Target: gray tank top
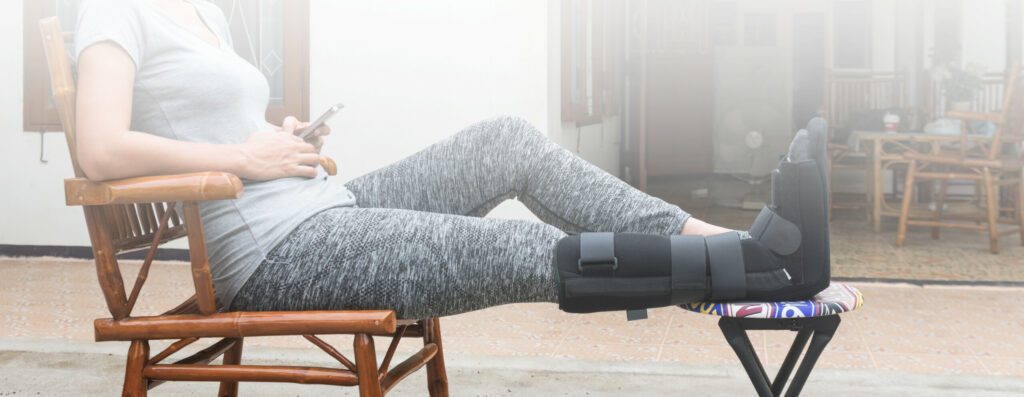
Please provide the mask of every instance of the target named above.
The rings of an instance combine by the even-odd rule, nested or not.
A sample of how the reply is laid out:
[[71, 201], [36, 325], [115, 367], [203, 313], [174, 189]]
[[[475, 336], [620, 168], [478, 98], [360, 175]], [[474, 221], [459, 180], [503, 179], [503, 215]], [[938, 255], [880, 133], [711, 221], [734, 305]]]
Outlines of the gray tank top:
[[[271, 131], [275, 128], [265, 120], [265, 114], [269, 101], [269, 85], [263, 74], [234, 52], [226, 18], [217, 6], [206, 1], [190, 0], [205, 23], [219, 39], [220, 47], [204, 40], [143, 0], [86, 0], [81, 3], [76, 33], [75, 58], [91, 45], [102, 42], [112, 42], [122, 47], [136, 64], [131, 130], [177, 140], [219, 144], [236, 144], [245, 142], [250, 134], [257, 131]], [[316, 213], [331, 207], [355, 206], [356, 200], [339, 179], [329, 179], [322, 168], [316, 178], [287, 178], [264, 182], [244, 181], [245, 191], [241, 199], [201, 203], [200, 207], [218, 300], [223, 308], [229, 307], [234, 296], [263, 260], [266, 254], [302, 222]]]

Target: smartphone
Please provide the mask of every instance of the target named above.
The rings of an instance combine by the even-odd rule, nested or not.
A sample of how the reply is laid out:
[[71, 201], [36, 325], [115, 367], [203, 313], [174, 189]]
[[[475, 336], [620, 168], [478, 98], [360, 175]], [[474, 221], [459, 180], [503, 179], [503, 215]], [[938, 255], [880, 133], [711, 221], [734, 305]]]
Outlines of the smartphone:
[[296, 132], [295, 135], [304, 140], [314, 133], [317, 129], [324, 125], [327, 121], [344, 108], [344, 104], [336, 104], [328, 110], [315, 121], [308, 126]]

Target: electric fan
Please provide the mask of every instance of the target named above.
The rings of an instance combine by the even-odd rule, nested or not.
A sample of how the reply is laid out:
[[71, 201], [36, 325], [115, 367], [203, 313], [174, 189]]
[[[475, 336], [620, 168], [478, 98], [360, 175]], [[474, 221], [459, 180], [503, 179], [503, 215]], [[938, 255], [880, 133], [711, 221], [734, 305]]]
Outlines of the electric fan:
[[734, 177], [747, 183], [750, 187], [742, 197], [735, 197], [727, 203], [747, 209], [760, 210], [771, 195], [766, 191], [772, 170], [776, 168], [781, 157], [785, 155], [792, 135], [791, 122], [792, 95], [790, 84], [790, 67], [784, 49], [773, 47], [729, 47], [716, 49], [716, 60], [715, 137], [714, 141], [715, 173]]
[[719, 172], [728, 174], [749, 184], [749, 189], [739, 202], [743, 209], [760, 210], [765, 204], [770, 192], [765, 191], [766, 182], [770, 180], [771, 173], [777, 166], [779, 159], [786, 153], [786, 145], [789, 141], [789, 132], [771, 128], [779, 124], [779, 118], [784, 116], [771, 106], [766, 104], [751, 103], [725, 112], [717, 133], [727, 135], [718, 141], [716, 156], [720, 165]]

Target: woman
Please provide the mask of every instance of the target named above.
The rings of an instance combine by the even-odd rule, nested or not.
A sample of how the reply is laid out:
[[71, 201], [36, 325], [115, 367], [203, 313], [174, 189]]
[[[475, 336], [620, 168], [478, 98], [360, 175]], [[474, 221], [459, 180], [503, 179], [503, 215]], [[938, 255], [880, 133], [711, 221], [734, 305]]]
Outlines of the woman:
[[[519, 117], [502, 117], [478, 123], [410, 157], [345, 184], [329, 179], [318, 165], [318, 153], [330, 128], [321, 128], [307, 143], [292, 134], [306, 125], [289, 116], [279, 128], [264, 120], [269, 85], [261, 73], [234, 53], [226, 18], [213, 3], [191, 0], [86, 0], [81, 5], [75, 50], [78, 63], [78, 157], [83, 171], [93, 180], [217, 170], [236, 174], [245, 181], [245, 195], [237, 200], [203, 203], [201, 208], [219, 303], [224, 310], [310, 310], [392, 308], [403, 318], [424, 318], [449, 315], [513, 302], [557, 302], [559, 296], [554, 247], [571, 232], [596, 231], [658, 235], [682, 234], [708, 236], [732, 231], [694, 219], [679, 208], [638, 191], [556, 145]], [[546, 223], [481, 218], [492, 208], [509, 198], [518, 198]]]

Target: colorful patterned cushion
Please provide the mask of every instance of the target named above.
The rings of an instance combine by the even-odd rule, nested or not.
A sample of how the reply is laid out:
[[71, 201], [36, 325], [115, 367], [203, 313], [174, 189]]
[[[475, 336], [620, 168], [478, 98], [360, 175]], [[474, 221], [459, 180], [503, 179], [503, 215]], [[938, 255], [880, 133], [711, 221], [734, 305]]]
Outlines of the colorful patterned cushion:
[[863, 297], [860, 291], [853, 287], [839, 283], [834, 283], [811, 299], [802, 301], [778, 302], [733, 302], [727, 303], [697, 302], [681, 305], [682, 308], [698, 313], [728, 317], [753, 318], [795, 318], [827, 316], [852, 311], [860, 308], [863, 303]]

